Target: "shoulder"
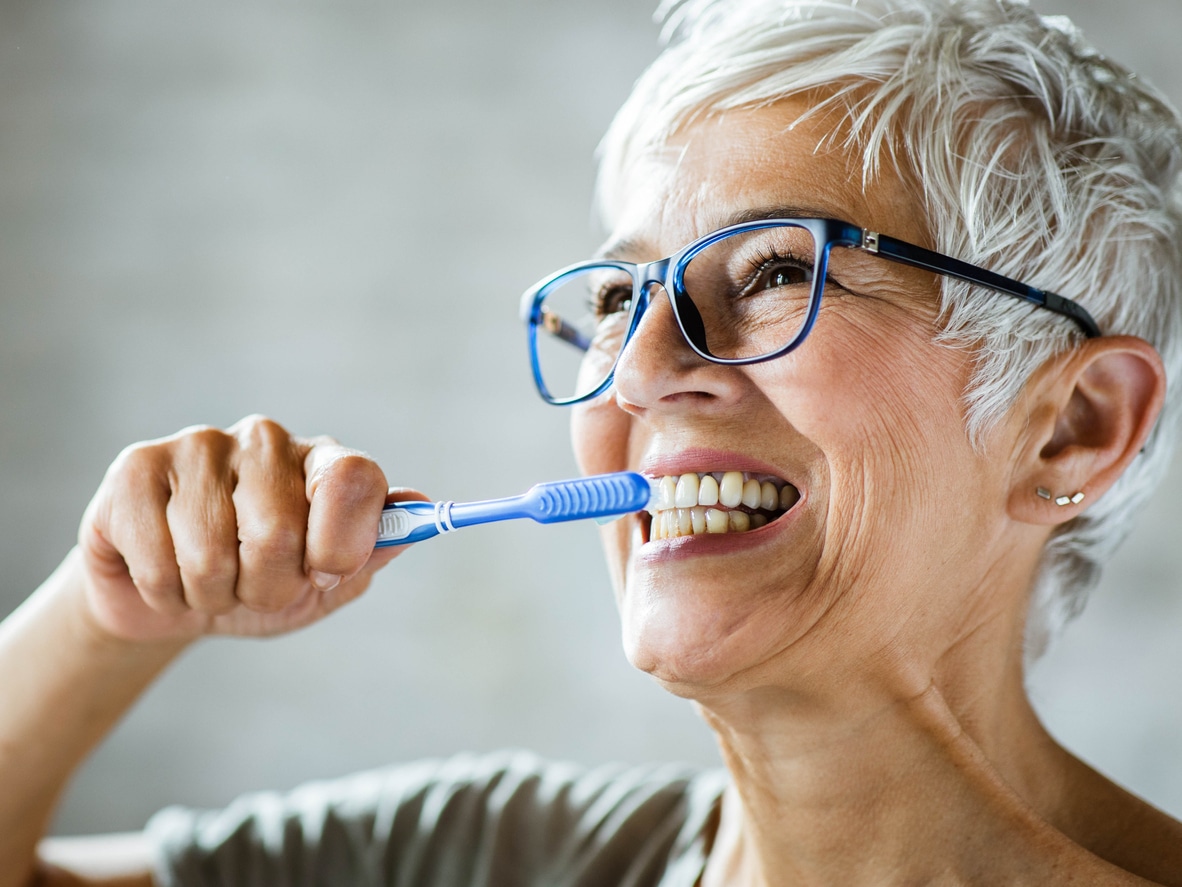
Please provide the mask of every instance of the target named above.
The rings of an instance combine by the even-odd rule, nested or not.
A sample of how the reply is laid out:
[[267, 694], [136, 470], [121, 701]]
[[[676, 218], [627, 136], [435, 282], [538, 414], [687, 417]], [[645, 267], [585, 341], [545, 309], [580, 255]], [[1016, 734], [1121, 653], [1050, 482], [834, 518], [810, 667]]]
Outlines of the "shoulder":
[[464, 754], [444, 759], [426, 760], [383, 768], [333, 780], [308, 783], [283, 796], [247, 796], [246, 803], [274, 804], [277, 799], [292, 809], [308, 811], [330, 807], [339, 812], [351, 811], [358, 815], [398, 809], [405, 816], [443, 820], [462, 808], [469, 819], [510, 815], [527, 821], [532, 815], [545, 813], [550, 828], [556, 819], [586, 820], [611, 813], [617, 819], [623, 810], [634, 816], [645, 812], [655, 815], [686, 809], [710, 794], [711, 787], [721, 793], [719, 774], [676, 764], [627, 765], [611, 764], [594, 767], [548, 760], [526, 751], [505, 751], [482, 755]]
[[[498, 871], [517, 883], [530, 883], [520, 875], [530, 871], [539, 884], [556, 871], [580, 875], [567, 883], [616, 883], [628, 869], [648, 863], [656, 872], [672, 858], [690, 851], [717, 804], [726, 780], [720, 771], [699, 771], [679, 765], [585, 767], [542, 759], [530, 753], [513, 751], [487, 755], [463, 755], [378, 769], [343, 778], [309, 783], [287, 793], [264, 792], [243, 796], [221, 811], [194, 811], [172, 807], [156, 815], [147, 827], [168, 868], [209, 868], [232, 864], [281, 873], [292, 860], [310, 858], [340, 877], [356, 877], [376, 867], [387, 870], [380, 883], [432, 884], [481, 882], [496, 883]], [[439, 880], [445, 870], [460, 880]]]
[[1076, 842], [1104, 860], [1154, 883], [1182, 887], [1182, 823], [1116, 784], [1077, 758], [1072, 757], [1071, 801], [1057, 826]]

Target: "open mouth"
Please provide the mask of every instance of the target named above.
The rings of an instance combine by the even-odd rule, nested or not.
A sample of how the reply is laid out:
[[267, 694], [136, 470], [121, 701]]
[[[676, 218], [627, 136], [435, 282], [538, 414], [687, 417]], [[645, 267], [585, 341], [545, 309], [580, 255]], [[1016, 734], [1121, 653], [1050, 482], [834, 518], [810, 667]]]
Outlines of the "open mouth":
[[792, 508], [800, 498], [800, 493], [794, 485], [776, 477], [736, 471], [688, 473], [677, 476], [663, 476], [656, 484], [656, 494], [642, 517], [642, 524], [647, 523], [647, 536], [651, 541], [694, 535], [740, 533], [758, 529], [780, 517]]

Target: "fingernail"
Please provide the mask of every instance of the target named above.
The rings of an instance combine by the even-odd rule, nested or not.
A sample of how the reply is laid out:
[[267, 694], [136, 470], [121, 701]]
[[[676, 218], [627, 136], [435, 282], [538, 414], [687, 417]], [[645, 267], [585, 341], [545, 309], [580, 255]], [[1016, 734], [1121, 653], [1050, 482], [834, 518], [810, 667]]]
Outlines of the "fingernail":
[[328, 591], [336, 587], [340, 582], [342, 578], [340, 575], [327, 573], [319, 571], [311, 570], [308, 575], [314, 587], [320, 591]]

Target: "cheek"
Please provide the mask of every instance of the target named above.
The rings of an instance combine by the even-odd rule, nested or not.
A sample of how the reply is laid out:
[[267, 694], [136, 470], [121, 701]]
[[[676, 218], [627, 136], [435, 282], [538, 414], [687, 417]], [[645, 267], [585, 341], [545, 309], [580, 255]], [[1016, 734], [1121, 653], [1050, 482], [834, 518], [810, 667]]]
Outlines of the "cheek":
[[919, 336], [899, 329], [894, 336], [880, 336], [846, 324], [837, 335], [819, 340], [813, 354], [817, 374], [803, 368], [796, 380], [793, 417], [799, 417], [799, 431], [819, 448], [828, 476], [826, 534], [830, 544], [820, 572], [840, 586], [885, 584], [905, 588], [919, 582], [926, 568], [937, 568], [916, 552], [946, 552], [964, 549], [963, 528], [980, 523], [962, 519], [963, 502], [983, 502], [981, 457], [969, 445], [960, 397], [971, 366], [967, 354], [933, 345]]
[[596, 474], [627, 469], [627, 452], [629, 429], [629, 418], [615, 405], [614, 396], [610, 393], [591, 402], [572, 407], [571, 432], [574, 453], [580, 469], [585, 474]]
[[934, 323], [915, 323], [911, 317], [842, 317], [835, 312], [823, 318], [828, 324], [826, 334], [806, 343], [804, 350], [814, 346], [797, 367], [793, 397], [795, 413], [807, 417], [801, 431], [835, 456], [872, 463], [887, 456], [903, 474], [926, 473], [932, 459], [968, 448], [961, 399], [972, 366], [967, 353], [933, 344]]

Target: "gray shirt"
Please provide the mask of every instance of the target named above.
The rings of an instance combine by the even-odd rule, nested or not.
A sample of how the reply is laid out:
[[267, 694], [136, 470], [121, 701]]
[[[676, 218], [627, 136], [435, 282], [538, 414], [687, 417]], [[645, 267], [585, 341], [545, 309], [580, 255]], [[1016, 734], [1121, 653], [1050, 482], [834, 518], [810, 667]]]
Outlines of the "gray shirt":
[[528, 753], [515, 752], [414, 763], [303, 786], [285, 794], [259, 793], [243, 796], [221, 811], [200, 812], [172, 806], [153, 816], [146, 829], [157, 848], [156, 878], [163, 887], [458, 887], [528, 885], [539, 887], [692, 887], [701, 877], [727, 777], [723, 771], [698, 772], [679, 766], [585, 768], [543, 761]]

